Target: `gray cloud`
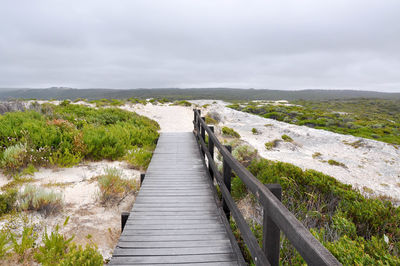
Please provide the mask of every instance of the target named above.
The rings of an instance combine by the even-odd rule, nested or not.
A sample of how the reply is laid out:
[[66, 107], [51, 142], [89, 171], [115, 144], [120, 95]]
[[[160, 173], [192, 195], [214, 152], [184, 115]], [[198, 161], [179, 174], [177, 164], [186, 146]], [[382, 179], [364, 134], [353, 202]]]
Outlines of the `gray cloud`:
[[62, 1], [58, 0], [26, 1], [4, 0], [0, 12], [0, 87], [39, 87], [56, 86], [126, 88], [149, 87], [202, 87], [217, 86], [280, 89], [307, 89], [311, 88], [332, 89], [358, 89], [400, 92], [400, 1], [345, 0], [329, 1], [307, 0], [264, 1], [212, 0], [193, 1], [145, 0], [141, 1], [121, 0]]

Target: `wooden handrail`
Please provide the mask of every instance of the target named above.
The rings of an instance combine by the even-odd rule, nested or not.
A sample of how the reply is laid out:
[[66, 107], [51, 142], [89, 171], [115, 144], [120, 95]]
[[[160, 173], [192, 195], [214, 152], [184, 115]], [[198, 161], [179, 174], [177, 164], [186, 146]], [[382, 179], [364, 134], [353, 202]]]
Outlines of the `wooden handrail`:
[[[223, 158], [224, 163], [239, 177], [249, 190], [257, 198], [267, 214], [263, 218], [270, 218], [269, 222], [264, 224], [270, 224], [272, 228], [264, 228], [263, 237], [266, 238], [268, 230], [273, 230], [274, 226], [278, 227], [286, 236], [300, 254], [309, 265], [341, 265], [340, 263], [279, 200], [273, 193], [232, 156], [228, 149], [222, 145], [214, 133], [206, 123], [200, 114], [200, 110], [194, 109], [194, 126], [196, 138], [198, 139], [202, 152], [208, 159], [211, 170], [221, 190], [224, 201], [231, 212], [238, 226], [242, 236], [257, 266], [258, 265], [269, 265], [270, 261], [274, 265], [279, 262], [279, 258], [274, 258], [264, 249], [267, 255], [261, 250], [256, 239], [244, 219], [230, 194], [229, 190], [225, 184], [224, 179], [219, 172], [212, 156], [205, 142], [205, 131], [208, 136], [209, 142], [212, 146], [216, 147]], [[278, 235], [276, 233], [268, 234], [269, 235]]]

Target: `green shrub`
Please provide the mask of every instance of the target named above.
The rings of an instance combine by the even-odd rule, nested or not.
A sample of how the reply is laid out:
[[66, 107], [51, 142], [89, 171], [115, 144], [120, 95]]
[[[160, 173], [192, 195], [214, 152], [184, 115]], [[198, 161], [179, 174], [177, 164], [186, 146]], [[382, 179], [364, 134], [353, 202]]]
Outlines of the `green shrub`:
[[189, 107], [193, 105], [189, 102], [185, 100], [181, 100], [179, 101], [175, 101], [172, 105], [184, 106]]
[[84, 159], [100, 160], [105, 159], [121, 159], [134, 147], [154, 147], [158, 136], [159, 125], [154, 121], [134, 113], [114, 108], [101, 108], [97, 109], [79, 105], [67, 104], [60, 106], [45, 103], [41, 108], [41, 113], [34, 111], [17, 112], [0, 115], [0, 148], [0, 163], [3, 170], [7, 174], [14, 175], [28, 166], [32, 167], [45, 166], [53, 164], [63, 167], [75, 165]]
[[312, 158], [315, 159], [319, 158], [323, 155], [319, 152], [315, 152], [314, 154], [313, 152]]
[[0, 230], [0, 260], [4, 258], [8, 253], [8, 251], [12, 248], [10, 244], [11, 239], [10, 239], [8, 234], [2, 230], [1, 232]]
[[222, 128], [222, 134], [226, 136], [234, 137], [235, 138], [239, 138], [241, 137], [239, 133], [238, 133], [233, 129], [225, 126], [223, 127]]
[[127, 156], [126, 154], [125, 158], [128, 162], [130, 164], [136, 169], [143, 171], [147, 169], [153, 155], [152, 150], [154, 150], [154, 148], [150, 147], [145, 147], [141, 148], [136, 146], [134, 146], [132, 150], [128, 151]]
[[20, 238], [19, 242], [15, 235], [11, 234], [12, 249], [18, 256], [19, 263], [25, 260], [25, 256], [27, 255], [27, 251], [35, 247], [35, 242], [37, 238], [37, 234], [34, 230], [33, 226], [26, 227], [24, 226], [22, 233], [21, 240]]
[[[103, 259], [101, 255], [98, 251], [96, 246], [86, 245], [84, 250], [81, 245], [77, 246], [73, 241], [74, 236], [67, 238], [63, 235], [59, 233], [59, 226], [57, 225], [54, 231], [49, 235], [46, 229], [42, 237], [43, 245], [39, 247], [37, 251], [34, 256], [37, 262], [38, 262], [45, 266], [50, 265], [66, 265], [70, 266], [77, 265], [103, 265]], [[64, 223], [64, 227], [67, 223], [69, 218], [68, 216]]]
[[69, 266], [82, 265], [95, 266], [99, 266], [103, 265], [103, 258], [102, 256], [97, 249], [97, 248], [90, 245], [86, 245], [86, 246], [83, 250], [82, 246], [73, 244], [69, 249], [69, 251], [65, 256], [65, 258], [58, 264], [61, 266]]
[[342, 163], [334, 160], [333, 159], [329, 159], [331, 160], [328, 160], [328, 162], [330, 165], [337, 166], [346, 167], [345, 164]]
[[232, 154], [243, 166], [248, 167], [252, 161], [256, 158], [258, 154], [257, 150], [248, 145], [242, 145], [237, 147], [233, 150]]
[[7, 172], [8, 172], [12, 173], [17, 171], [25, 165], [27, 157], [27, 151], [26, 144], [19, 143], [12, 146], [7, 147], [3, 153], [3, 158], [2, 158], [0, 166]]
[[22, 210], [33, 210], [43, 212], [46, 216], [58, 212], [62, 208], [63, 204], [62, 194], [47, 190], [42, 188], [29, 185], [26, 185], [23, 192], [18, 195], [19, 208]]
[[266, 149], [268, 150], [272, 150], [273, 148], [277, 147], [278, 143], [282, 140], [276, 139], [273, 140], [264, 144]]
[[280, 137], [286, 142], [293, 142], [293, 139], [289, 136], [285, 134]]
[[139, 186], [135, 180], [125, 179], [122, 178], [122, 172], [115, 168], [106, 168], [104, 175], [98, 177], [98, 183], [100, 191], [99, 196], [100, 202], [104, 205], [112, 205], [117, 203], [124, 199], [128, 195], [137, 191]]
[[[400, 248], [400, 208], [392, 206], [391, 202], [377, 199], [367, 199], [349, 185], [342, 184], [332, 177], [313, 170], [304, 170], [291, 164], [271, 161], [264, 159], [256, 159], [250, 164], [249, 169], [263, 184], [274, 183], [281, 184], [283, 193], [281, 202], [308, 228], [313, 228], [319, 233], [324, 245], [345, 265], [353, 265], [359, 263], [384, 264], [397, 265]], [[281, 259], [283, 264], [293, 260], [297, 262], [297, 254], [291, 249], [286, 247], [285, 240], [283, 240], [284, 249], [281, 250]], [[232, 188], [232, 194], [237, 199], [245, 196], [246, 190], [241, 183], [237, 185], [234, 177]], [[381, 240], [386, 236], [389, 246], [384, 246]]]
[[207, 114], [205, 117], [205, 122], [206, 124], [210, 124], [214, 125], [218, 124], [218, 121], [217, 121]]
[[0, 194], [0, 216], [13, 210], [14, 209], [17, 198], [17, 190], [13, 189], [9, 189], [4, 192]]
[[260, 133], [256, 128], [252, 128], [252, 130], [251, 130], [254, 135], [258, 135]]

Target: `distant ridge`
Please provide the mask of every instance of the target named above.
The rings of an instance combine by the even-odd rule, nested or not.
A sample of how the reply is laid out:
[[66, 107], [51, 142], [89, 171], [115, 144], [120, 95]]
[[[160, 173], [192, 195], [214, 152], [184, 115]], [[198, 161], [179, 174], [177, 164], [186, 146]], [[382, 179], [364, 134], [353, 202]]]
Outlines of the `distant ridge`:
[[308, 100], [322, 100], [341, 99], [364, 98], [393, 99], [400, 99], [400, 93], [389, 93], [369, 91], [345, 90], [297, 90], [293, 91], [281, 90], [251, 89], [217, 88], [189, 88], [185, 89], [171, 88], [137, 89], [122, 90], [120, 89], [79, 89], [60, 87], [52, 87], [54, 88], [32, 89], [14, 89], [0, 88], [0, 100], [19, 99], [39, 99], [46, 100], [55, 99], [60, 100], [67, 99], [74, 100], [78, 98], [84, 98], [90, 100], [100, 99], [104, 98], [111, 99], [124, 99], [132, 97], [139, 98], [166, 98], [170, 100], [212, 99], [221, 100], [278, 100], [282, 99], [289, 100], [297, 100], [301, 99]]

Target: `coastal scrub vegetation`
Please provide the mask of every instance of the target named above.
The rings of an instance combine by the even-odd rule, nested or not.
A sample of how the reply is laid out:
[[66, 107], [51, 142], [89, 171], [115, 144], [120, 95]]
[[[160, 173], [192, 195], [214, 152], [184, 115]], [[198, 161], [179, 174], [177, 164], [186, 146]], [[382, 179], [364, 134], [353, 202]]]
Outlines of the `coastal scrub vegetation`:
[[[8, 265], [13, 265], [17, 264], [26, 265], [30, 264], [34, 262], [44, 265], [103, 265], [103, 258], [93, 243], [88, 244], [84, 247], [73, 242], [74, 236], [68, 238], [59, 232], [58, 224], [50, 234], [45, 230], [40, 240], [34, 226], [25, 224], [22, 229], [22, 233], [17, 233], [12, 230], [7, 228], [0, 231], [0, 263]], [[68, 216], [64, 224], [64, 227], [68, 221]]]
[[225, 136], [227, 136], [235, 138], [240, 138], [240, 134], [235, 131], [234, 129], [224, 126], [221, 130], [222, 130], [222, 134]]
[[[355, 136], [377, 140], [393, 144], [400, 145], [400, 100], [368, 99], [354, 99], [352, 100], [307, 101], [303, 100], [292, 101], [290, 105], [284, 104], [276, 105], [265, 103], [255, 102], [251, 102], [240, 104], [237, 103], [227, 106], [237, 110], [259, 115], [263, 117], [298, 125], [302, 125], [314, 128], [326, 130], [342, 134], [347, 134]], [[355, 148], [360, 147], [360, 143], [351, 143]]]
[[[112, 160], [123, 159], [125, 155], [140, 148], [150, 152], [154, 150], [158, 134], [159, 125], [154, 121], [134, 113], [114, 108], [100, 108], [96, 109], [79, 105], [74, 105], [66, 101], [57, 106], [49, 104], [36, 106], [36, 110], [29, 110], [22, 112], [13, 112], [0, 115], [0, 166], [5, 174], [13, 176], [21, 172], [26, 168], [53, 165], [68, 167], [74, 165], [84, 160], [95, 160], [108, 159]], [[136, 159], [136, 166], [146, 167], [147, 160]]]
[[[252, 158], [250, 163], [245, 159], [246, 164], [250, 172], [264, 184], [273, 183], [279, 183], [282, 187], [282, 202], [343, 265], [400, 265], [400, 207], [396, 207], [389, 201], [377, 198], [366, 198], [358, 191], [352, 188], [352, 186], [341, 183], [332, 177], [314, 170], [302, 170], [301, 168], [288, 163], [273, 161], [261, 158], [256, 158], [251, 150], [245, 155], [247, 148], [239, 146], [235, 149], [242, 151], [234, 154], [240, 162], [245, 158]], [[304, 264], [305, 262], [289, 242], [286, 237], [282, 234], [281, 245], [281, 263], [295, 265]], [[236, 175], [232, 180], [232, 195], [237, 202], [244, 199], [248, 193], [246, 187]], [[262, 242], [262, 225], [253, 220], [248, 222], [261, 245]], [[250, 260], [248, 250], [242, 245], [246, 258]]]

